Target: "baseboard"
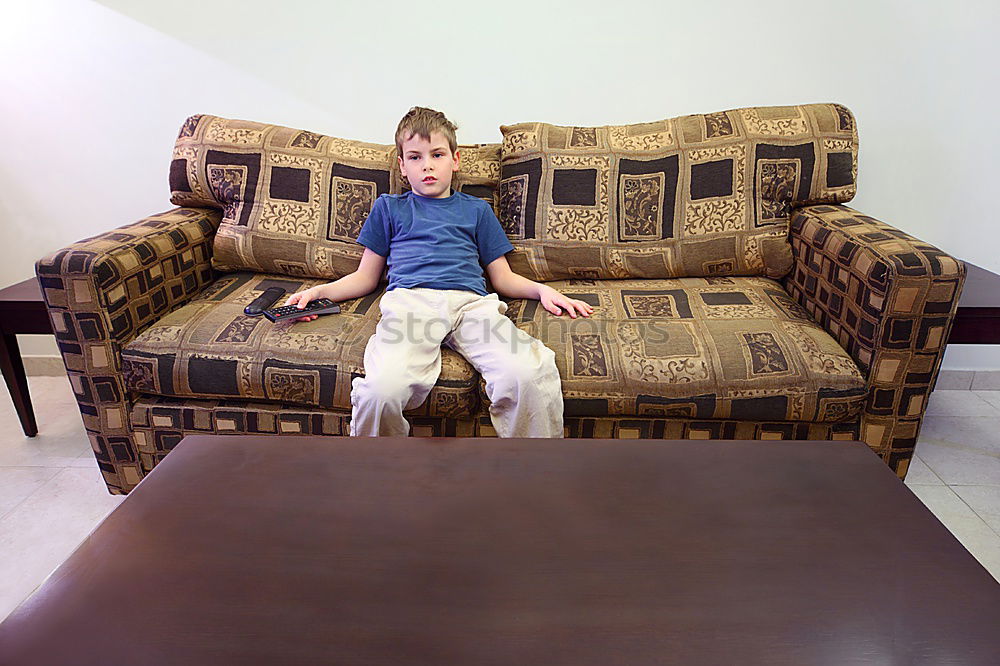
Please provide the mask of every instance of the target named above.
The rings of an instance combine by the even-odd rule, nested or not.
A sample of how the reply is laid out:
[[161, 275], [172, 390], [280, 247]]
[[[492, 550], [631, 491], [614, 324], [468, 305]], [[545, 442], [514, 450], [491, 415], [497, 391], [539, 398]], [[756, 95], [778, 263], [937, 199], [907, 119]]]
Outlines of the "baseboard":
[[940, 365], [942, 370], [958, 370], [979, 372], [984, 371], [1000, 371], [1000, 345], [994, 345], [948, 344]]
[[60, 356], [43, 355], [29, 355], [21, 357], [25, 370], [26, 376], [66, 376], [66, 369], [63, 361]]
[[940, 370], [935, 387], [936, 390], [1000, 390], [1000, 370]]

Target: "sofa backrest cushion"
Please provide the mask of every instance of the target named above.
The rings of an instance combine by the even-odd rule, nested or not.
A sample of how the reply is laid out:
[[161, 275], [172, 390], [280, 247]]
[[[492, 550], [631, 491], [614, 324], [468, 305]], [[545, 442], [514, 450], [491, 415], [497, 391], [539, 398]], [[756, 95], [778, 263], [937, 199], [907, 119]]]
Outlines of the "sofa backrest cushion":
[[753, 275], [781, 278], [793, 264], [788, 234], [790, 208], [804, 203], [849, 201], [855, 193], [858, 140], [854, 116], [839, 104], [811, 104], [798, 106], [745, 108], [622, 126], [574, 127], [535, 122], [502, 126], [501, 177], [498, 193], [498, 218], [516, 249], [507, 256], [514, 271], [535, 280], [586, 278], [654, 278]]
[[[246, 270], [295, 276], [336, 279], [356, 270], [364, 248], [355, 241], [377, 197], [384, 193], [402, 193], [410, 188], [398, 168], [395, 146], [342, 139], [275, 125], [196, 114], [185, 121], [176, 139], [170, 171], [171, 202], [180, 206], [221, 208], [223, 217], [214, 242], [212, 266], [221, 271]], [[460, 145], [462, 163], [452, 187], [494, 203], [499, 175], [499, 144]]]

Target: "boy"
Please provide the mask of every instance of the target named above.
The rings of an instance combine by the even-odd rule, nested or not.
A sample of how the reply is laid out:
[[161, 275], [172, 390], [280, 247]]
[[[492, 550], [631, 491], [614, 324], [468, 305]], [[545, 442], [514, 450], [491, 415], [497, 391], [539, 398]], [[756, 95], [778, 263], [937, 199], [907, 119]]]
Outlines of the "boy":
[[[360, 297], [374, 290], [388, 261], [390, 281], [380, 301], [381, 318], [364, 354], [365, 376], [353, 379], [351, 436], [407, 436], [410, 430], [402, 411], [421, 405], [440, 375], [442, 343], [462, 354], [485, 379], [491, 419], [499, 437], [563, 437], [563, 405], [560, 379], [552, 350], [517, 328], [504, 314], [508, 306], [494, 293], [486, 293], [482, 265], [496, 290], [508, 298], [537, 298], [546, 310], [560, 316], [563, 307], [575, 319], [578, 312], [587, 318], [594, 308], [582, 301], [568, 298], [554, 289], [512, 273], [504, 254], [514, 249], [488, 203], [474, 196], [451, 190], [452, 176], [461, 166], [454, 125], [441, 112], [415, 106], [400, 120], [395, 137], [400, 168], [413, 191], [397, 195], [382, 194], [376, 201], [357, 238], [365, 248], [357, 271], [336, 281], [292, 294], [285, 303], [303, 307], [311, 300], [325, 296], [336, 302]], [[312, 320], [316, 315], [296, 319]]]

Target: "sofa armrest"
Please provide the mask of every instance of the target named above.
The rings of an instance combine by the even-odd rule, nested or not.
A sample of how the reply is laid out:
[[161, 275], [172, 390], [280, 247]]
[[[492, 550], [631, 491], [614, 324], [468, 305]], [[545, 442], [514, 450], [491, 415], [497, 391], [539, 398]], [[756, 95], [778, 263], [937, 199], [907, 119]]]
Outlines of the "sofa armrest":
[[927, 399], [936, 379], [965, 278], [964, 264], [946, 253], [887, 224], [842, 205], [814, 205], [792, 210], [790, 238], [794, 257], [793, 269], [784, 280], [785, 289], [847, 350], [867, 378], [868, 394], [862, 426], [862, 437], [891, 464], [891, 454], [904, 458], [907, 447], [912, 452]]
[[112, 493], [126, 492], [140, 480], [138, 455], [129, 423], [129, 410], [136, 397], [128, 392], [121, 374], [121, 348], [162, 316], [188, 301], [212, 281], [214, 273], [211, 263], [212, 243], [222, 215], [217, 209], [176, 208], [72, 244], [36, 260], [35, 269], [60, 351], [99, 465]]

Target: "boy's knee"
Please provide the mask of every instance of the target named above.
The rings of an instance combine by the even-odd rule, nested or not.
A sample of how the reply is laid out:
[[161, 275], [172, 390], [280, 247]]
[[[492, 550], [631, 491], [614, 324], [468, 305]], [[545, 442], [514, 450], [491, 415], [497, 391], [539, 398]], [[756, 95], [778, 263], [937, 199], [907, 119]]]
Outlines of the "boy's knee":
[[381, 374], [355, 378], [352, 384], [352, 402], [374, 401], [384, 404], [398, 404], [405, 407], [418, 394], [425, 394], [431, 388], [407, 381], [404, 377], [387, 374]]
[[545, 347], [543, 352], [537, 356], [534, 362], [526, 362], [515, 360], [504, 366], [496, 383], [503, 390], [509, 390], [518, 393], [529, 393], [545, 388], [549, 382], [559, 383], [559, 375], [555, 360], [555, 353], [550, 349]]
[[359, 401], [375, 399], [379, 402], [392, 402], [401, 401], [406, 397], [404, 393], [405, 385], [394, 378], [372, 374], [357, 378], [352, 382], [352, 392]]
[[526, 379], [530, 381], [538, 381], [550, 379], [552, 375], [558, 376], [558, 371], [555, 352], [549, 347], [539, 344], [540, 349], [536, 359], [536, 363], [525, 366]]

